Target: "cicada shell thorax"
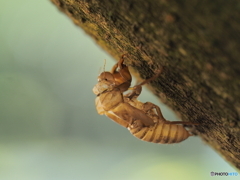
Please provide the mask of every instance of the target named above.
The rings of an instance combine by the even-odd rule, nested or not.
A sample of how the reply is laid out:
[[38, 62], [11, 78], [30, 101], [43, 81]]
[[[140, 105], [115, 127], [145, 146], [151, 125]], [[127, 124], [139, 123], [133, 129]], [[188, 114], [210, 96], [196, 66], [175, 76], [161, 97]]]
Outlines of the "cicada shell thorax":
[[123, 102], [123, 97], [120, 91], [118, 90], [114, 90], [110, 91], [107, 91], [99, 95], [99, 101], [100, 101], [102, 106], [105, 111], [109, 111], [117, 106], [121, 103]]
[[113, 89], [114, 87], [112, 83], [108, 81], [103, 80], [103, 81], [98, 82], [93, 88], [93, 93], [98, 96], [103, 93], [107, 91], [109, 91]]

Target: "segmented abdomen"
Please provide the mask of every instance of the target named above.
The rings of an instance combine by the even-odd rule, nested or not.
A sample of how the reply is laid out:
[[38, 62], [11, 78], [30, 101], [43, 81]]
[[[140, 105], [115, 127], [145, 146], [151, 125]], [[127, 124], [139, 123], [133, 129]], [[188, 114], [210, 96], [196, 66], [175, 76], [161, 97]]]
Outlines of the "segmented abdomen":
[[155, 125], [147, 127], [138, 127], [128, 128], [132, 135], [144, 141], [152, 142], [154, 143], [167, 144], [178, 143], [186, 139], [190, 136], [189, 132], [181, 125], [171, 124], [167, 124], [163, 122], [164, 123], [156, 123]]

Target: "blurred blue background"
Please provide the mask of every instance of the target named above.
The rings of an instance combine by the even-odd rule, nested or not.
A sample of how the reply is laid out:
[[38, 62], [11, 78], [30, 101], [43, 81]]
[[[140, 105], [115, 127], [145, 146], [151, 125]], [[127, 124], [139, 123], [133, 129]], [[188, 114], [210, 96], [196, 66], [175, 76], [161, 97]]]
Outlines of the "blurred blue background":
[[[181, 143], [173, 145], [161, 145], [144, 142], [135, 138], [125, 129], [105, 117], [97, 114], [94, 102], [95, 96], [92, 92], [92, 88], [97, 82], [97, 77], [106, 58], [107, 62], [105, 69], [109, 70], [115, 62], [112, 58], [96, 45], [94, 41], [78, 27], [74, 25], [68, 17], [61, 13], [57, 9], [50, 1], [14, 0], [0, 0], [0, 141], [0, 180], [97, 180], [101, 179], [108, 180], [144, 180], [148, 179], [155, 180], [177, 180], [181, 179], [188, 180], [209, 180], [214, 178], [210, 176], [210, 171], [223, 172], [237, 172], [209, 147], [197, 137], [192, 137]], [[163, 113], [167, 119], [178, 120], [176, 116], [156, 99], [152, 94], [145, 89], [141, 98], [143, 102], [150, 101], [161, 106]], [[239, 176], [229, 178], [232, 180], [239, 179]]]

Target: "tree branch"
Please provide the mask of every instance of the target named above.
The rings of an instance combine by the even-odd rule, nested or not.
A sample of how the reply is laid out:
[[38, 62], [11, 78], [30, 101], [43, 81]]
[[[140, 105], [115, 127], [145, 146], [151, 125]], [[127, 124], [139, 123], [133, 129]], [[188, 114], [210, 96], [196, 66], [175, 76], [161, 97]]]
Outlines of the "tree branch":
[[240, 54], [240, 25], [239, 21], [240, 17], [239, 1], [235, 0], [230, 1], [218, 0], [213, 1], [203, 0], [195, 0], [189, 1], [177, 0], [173, 1], [159, 0], [153, 0], [149, 1], [141, 0], [104, 0], [100, 1], [94, 0], [51, 0], [58, 8], [69, 16], [73, 22], [82, 28], [95, 39], [98, 44], [117, 59], [124, 53], [128, 53], [127, 63], [139, 72], [143, 78], [147, 78], [152, 77], [155, 71], [161, 66], [165, 66], [164, 73], [155, 81], [151, 85], [155, 94], [165, 103], [178, 113], [182, 120], [200, 123], [196, 128], [196, 133], [206, 142], [222, 155], [225, 159], [231, 163], [238, 169], [240, 169], [240, 84], [240, 64], [239, 60]]

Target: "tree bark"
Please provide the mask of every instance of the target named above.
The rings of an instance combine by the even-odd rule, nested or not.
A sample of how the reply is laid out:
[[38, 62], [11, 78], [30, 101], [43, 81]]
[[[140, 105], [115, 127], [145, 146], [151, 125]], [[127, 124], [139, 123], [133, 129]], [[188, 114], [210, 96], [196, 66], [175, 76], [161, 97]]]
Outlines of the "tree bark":
[[196, 133], [200, 137], [217, 151], [228, 161], [238, 169], [240, 169], [240, 73], [240, 5], [239, 1], [235, 0], [228, 1], [224, 0], [217, 0], [213, 1], [205, 0], [193, 0], [189, 1], [179, 0], [172, 1], [162, 0], [120, 0], [51, 0], [57, 7], [71, 18], [73, 22], [85, 30], [88, 34], [94, 38], [99, 45], [117, 59], [123, 54], [127, 53], [126, 63], [138, 71], [142, 78], [151, 78], [159, 67], [164, 66], [164, 72], [158, 79], [151, 83], [152, 90], [160, 99], [174, 110], [179, 115], [182, 120], [195, 122], [201, 124], [196, 127]]

